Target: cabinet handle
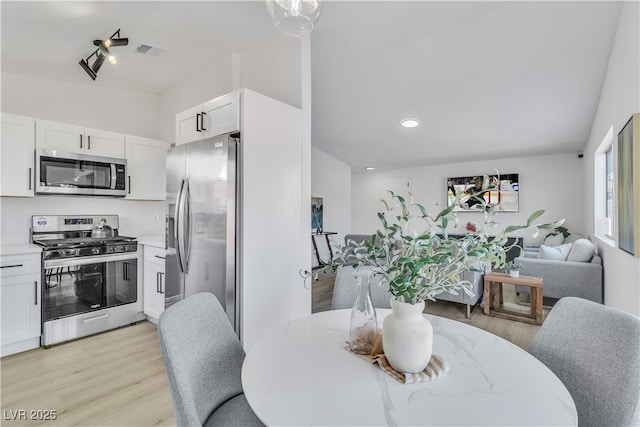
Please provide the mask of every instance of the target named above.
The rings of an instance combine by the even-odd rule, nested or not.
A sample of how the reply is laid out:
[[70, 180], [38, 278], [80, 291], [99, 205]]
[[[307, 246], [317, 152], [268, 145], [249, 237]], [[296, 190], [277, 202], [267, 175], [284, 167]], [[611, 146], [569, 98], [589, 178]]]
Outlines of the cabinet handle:
[[198, 132], [202, 132], [201, 128], [200, 130], [201, 113], [197, 113], [196, 116], [196, 131]]
[[91, 146], [90, 141], [91, 143], [90, 135], [88, 135], [87, 138], [87, 149], [90, 150], [91, 148]]
[[129, 263], [127, 262], [123, 262], [123, 280], [129, 280], [129, 276], [128, 272], [129, 268]]
[[38, 282], [36, 281], [34, 281], [34, 289], [35, 301], [34, 305], [38, 305]]
[[28, 175], [29, 185], [28, 189], [31, 190], [32, 188], [32, 168], [30, 168], [28, 169], [29, 177]]
[[131, 176], [128, 176], [128, 194], [131, 194]]
[[204, 126], [204, 119], [207, 114], [206, 112], [202, 112], [201, 115], [201, 126], [202, 131], [206, 131], [207, 130]]
[[157, 255], [153, 256], [156, 258], [163, 259], [164, 261], [165, 257], [163, 256]]
[[156, 275], [156, 292], [159, 293], [160, 293], [160, 272], [157, 272]]
[[83, 146], [83, 136], [84, 135], [80, 134], [80, 147], [82, 150]]
[[14, 264], [16, 265], [12, 265], [0, 266], [0, 269], [6, 268], [10, 268], [21, 267], [24, 265], [22, 264]]
[[160, 277], [160, 293], [163, 294], [164, 294], [163, 285], [163, 277], [165, 273], [161, 272], [159, 273]]

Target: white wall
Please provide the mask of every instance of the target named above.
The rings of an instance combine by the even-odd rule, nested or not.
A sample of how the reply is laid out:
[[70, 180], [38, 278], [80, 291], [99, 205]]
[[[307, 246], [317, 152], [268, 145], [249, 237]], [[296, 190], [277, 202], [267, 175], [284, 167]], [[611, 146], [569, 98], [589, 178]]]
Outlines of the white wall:
[[[375, 232], [380, 226], [376, 214], [382, 209], [381, 198], [387, 198], [385, 187], [403, 177], [408, 178], [414, 202], [422, 204], [430, 215], [434, 216], [447, 205], [447, 177], [470, 176], [481, 174], [494, 174], [496, 169], [504, 174], [518, 173], [520, 194], [519, 212], [515, 213], [503, 212], [494, 217], [501, 225], [524, 224], [529, 215], [539, 209], [545, 209], [545, 214], [535, 222], [548, 222], [563, 218], [567, 219], [565, 225], [571, 232], [586, 234], [583, 209], [583, 175], [584, 161], [573, 154], [556, 155], [470, 162], [368, 172], [357, 172], [352, 174], [352, 232], [367, 234]], [[458, 216], [459, 222], [456, 230], [462, 232], [467, 221], [481, 222], [483, 218], [481, 213], [461, 212]], [[525, 245], [535, 245], [541, 243], [542, 237], [533, 238], [530, 233], [522, 233]]]
[[[600, 100], [584, 155], [586, 167], [584, 172], [585, 190], [584, 201], [585, 221], [590, 235], [595, 234], [594, 204], [594, 190], [595, 185], [594, 166], [596, 159], [595, 152], [612, 125], [616, 142], [617, 134], [632, 114], [640, 111], [640, 2], [624, 2], [601, 94]], [[631, 255], [609, 244], [604, 239], [594, 238], [603, 261], [605, 289], [605, 304], [640, 316], [640, 258]]]
[[[1, 111], [5, 112], [128, 134], [158, 139], [159, 105], [160, 95], [98, 87], [90, 84], [78, 84], [11, 74], [2, 73]], [[120, 234], [138, 236], [145, 234], [164, 234], [164, 202], [150, 201], [126, 201], [122, 199], [40, 196], [32, 198], [2, 197], [0, 201], [0, 236], [2, 243], [24, 243], [28, 241], [31, 215], [76, 214], [120, 214], [121, 229]], [[155, 223], [153, 213], [160, 213], [160, 220]]]
[[[118, 214], [120, 223], [119, 234], [127, 236], [138, 237], [145, 235], [164, 235], [164, 228], [165, 202], [154, 202], [132, 201], [121, 199], [91, 197], [87, 198], [60, 196], [40, 196], [33, 198], [2, 197], [0, 209], [1, 220], [0, 225], [0, 234], [2, 243], [25, 243], [29, 241], [29, 231], [31, 224], [31, 215], [51, 215], [88, 214], [92, 215], [109, 214]], [[155, 221], [154, 216], [158, 212], [159, 220]]]
[[1, 98], [1, 111], [16, 114], [116, 132], [156, 139], [161, 139], [158, 125], [160, 118], [160, 95], [95, 86], [90, 83], [79, 84], [6, 73], [2, 73], [1, 78], [2, 89]]
[[312, 146], [311, 157], [311, 197], [323, 197], [323, 231], [339, 233], [334, 237], [337, 242], [342, 243], [345, 235], [351, 231], [351, 169], [349, 165], [331, 156]]

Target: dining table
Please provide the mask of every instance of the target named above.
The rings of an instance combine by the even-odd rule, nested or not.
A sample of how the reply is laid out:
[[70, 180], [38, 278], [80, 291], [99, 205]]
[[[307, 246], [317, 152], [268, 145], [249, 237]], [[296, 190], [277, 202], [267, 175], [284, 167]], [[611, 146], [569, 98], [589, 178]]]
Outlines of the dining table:
[[[294, 319], [276, 327], [259, 339], [248, 351], [242, 369], [242, 384], [247, 401], [260, 420], [267, 426], [448, 426], [526, 426], [577, 425], [578, 419], [575, 405], [566, 387], [550, 369], [526, 351], [500, 337], [465, 323], [441, 317], [425, 314], [433, 328], [433, 353], [446, 361], [449, 367], [445, 374], [429, 381], [411, 384], [402, 383], [374, 365], [348, 350], [351, 309], [320, 312]], [[380, 326], [391, 310], [377, 309], [377, 321]]]

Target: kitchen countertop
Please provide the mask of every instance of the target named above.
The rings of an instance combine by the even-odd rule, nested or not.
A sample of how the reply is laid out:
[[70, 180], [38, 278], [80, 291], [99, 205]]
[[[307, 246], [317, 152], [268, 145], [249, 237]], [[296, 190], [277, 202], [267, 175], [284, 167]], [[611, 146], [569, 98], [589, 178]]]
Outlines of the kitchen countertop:
[[165, 235], [144, 235], [137, 237], [137, 240], [140, 245], [144, 245], [151, 246], [163, 249], [165, 248]]
[[0, 247], [0, 255], [19, 255], [32, 253], [36, 254], [42, 252], [42, 247], [34, 244], [28, 243], [17, 243], [15, 244], [2, 244]]

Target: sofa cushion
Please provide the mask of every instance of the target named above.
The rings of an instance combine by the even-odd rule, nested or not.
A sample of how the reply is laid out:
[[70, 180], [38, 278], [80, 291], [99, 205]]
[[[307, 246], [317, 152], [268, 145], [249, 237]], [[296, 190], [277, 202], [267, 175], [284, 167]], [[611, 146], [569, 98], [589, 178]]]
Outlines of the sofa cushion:
[[586, 238], [582, 235], [577, 233], [573, 233], [575, 234], [571, 234], [564, 239], [564, 243], [574, 243], [576, 240]]
[[545, 239], [543, 243], [545, 246], [550, 247], [554, 247], [562, 245], [564, 242], [564, 238], [563, 234], [559, 233], [560, 234], [552, 235], [548, 235]]
[[541, 245], [538, 253], [538, 259], [555, 260], [562, 261], [566, 260], [573, 244], [569, 243], [558, 246], [553, 247]]
[[584, 238], [582, 238], [577, 240], [573, 243], [566, 260], [568, 261], [585, 262], [590, 262], [595, 252], [595, 246], [592, 242]]

